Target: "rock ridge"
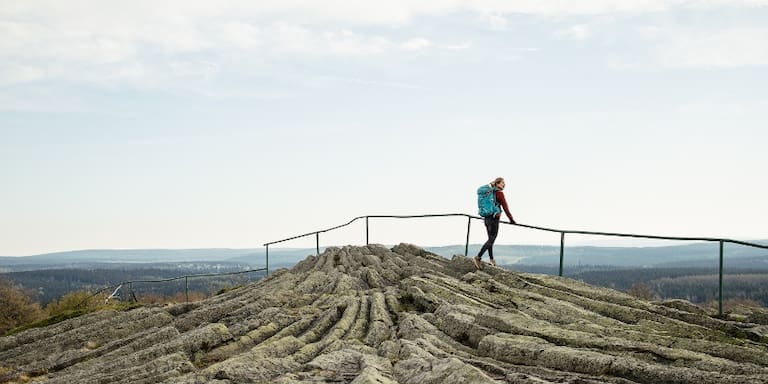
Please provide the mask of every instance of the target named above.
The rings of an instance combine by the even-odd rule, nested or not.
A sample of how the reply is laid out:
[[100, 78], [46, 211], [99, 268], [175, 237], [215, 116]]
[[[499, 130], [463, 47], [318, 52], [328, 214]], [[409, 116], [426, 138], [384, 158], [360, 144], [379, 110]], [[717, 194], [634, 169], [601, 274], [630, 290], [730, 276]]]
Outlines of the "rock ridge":
[[642, 301], [611, 289], [595, 287], [565, 278], [522, 273], [489, 266], [478, 272], [469, 258], [456, 256], [449, 260], [407, 243], [390, 248], [380, 245], [331, 247], [320, 255], [307, 257], [293, 268], [279, 270], [259, 282], [194, 303], [160, 307], [141, 307], [123, 312], [105, 311], [0, 338], [0, 382], [79, 383], [354, 383], [622, 383], [768, 383], [768, 343], [763, 324], [727, 321], [706, 316], [698, 307], [683, 301], [664, 303]]

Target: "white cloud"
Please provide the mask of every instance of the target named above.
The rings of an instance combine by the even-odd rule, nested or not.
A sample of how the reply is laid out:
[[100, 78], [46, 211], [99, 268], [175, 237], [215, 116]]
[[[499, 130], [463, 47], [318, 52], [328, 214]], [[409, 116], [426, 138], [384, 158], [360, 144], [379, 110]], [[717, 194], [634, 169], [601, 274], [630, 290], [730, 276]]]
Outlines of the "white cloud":
[[220, 39], [229, 43], [234, 47], [242, 49], [250, 49], [262, 46], [264, 37], [260, 28], [253, 24], [240, 21], [227, 21], [217, 26]]
[[564, 30], [557, 31], [555, 35], [559, 38], [564, 39], [576, 40], [581, 41], [586, 40], [591, 37], [592, 33], [591, 29], [589, 26], [582, 24], [578, 24], [570, 27]]
[[9, 85], [37, 81], [45, 78], [46, 74], [44, 69], [33, 65], [22, 65], [10, 63], [0, 64], [0, 85]]
[[764, 99], [754, 99], [756, 100], [742, 101], [714, 100], [702, 100], [690, 102], [676, 106], [676, 112], [683, 115], [704, 116], [708, 116], [714, 118], [720, 118], [737, 119], [744, 116], [768, 116], [768, 100]]
[[259, 25], [236, 20], [225, 20], [208, 22], [176, 21], [176, 26], [150, 23], [141, 27], [117, 24], [107, 27], [90, 29], [84, 25], [75, 25], [71, 22], [50, 25], [28, 22], [4, 22], [0, 21], [0, 34], [9, 37], [0, 40], [0, 84], [9, 84], [41, 81], [53, 79], [84, 83], [112, 84], [129, 82], [154, 86], [168, 77], [193, 77], [208, 78], [221, 67], [219, 61], [231, 57], [246, 58], [251, 62], [281, 55], [344, 56], [378, 55], [399, 50], [424, 50], [433, 44], [429, 40], [417, 38], [408, 39], [401, 43], [394, 42], [383, 36], [361, 34], [348, 29], [324, 29], [283, 22]]
[[432, 41], [422, 38], [416, 38], [405, 41], [401, 45], [401, 47], [407, 50], [418, 51], [422, 51], [427, 49], [433, 46]]
[[623, 41], [641, 49], [626, 50], [611, 59], [611, 65], [618, 69], [686, 69], [690, 68], [705, 69], [734, 68], [762, 66], [768, 66], [768, 47], [765, 43], [768, 39], [768, 27], [746, 23], [737, 26], [734, 22], [729, 24], [712, 26], [692, 26], [653, 24], [633, 29], [634, 36], [622, 36]]
[[320, 53], [329, 53], [347, 56], [380, 54], [390, 49], [392, 45], [390, 41], [384, 37], [374, 36], [371, 37], [358, 34], [348, 30], [344, 30], [339, 32], [327, 32], [323, 33], [325, 45], [320, 47], [321, 49]]
[[506, 18], [502, 14], [496, 13], [492, 13], [486, 14], [482, 17], [492, 30], [504, 31], [508, 29], [508, 22]]
[[25, 87], [0, 87], [0, 111], [33, 112], [59, 113], [64, 112], [92, 112], [92, 105], [78, 96], [64, 93], [45, 87], [41, 87], [32, 85]]
[[359, 78], [335, 77], [330, 77], [326, 76], [320, 78], [322, 79], [334, 82], [338, 82], [368, 87], [370, 86], [390, 88], [409, 89], [426, 89], [425, 87], [416, 84], [388, 81], [375, 80]]
[[642, 37], [648, 39], [655, 39], [659, 37], [662, 32], [662, 28], [658, 26], [654, 25], [647, 25], [637, 29], [638, 34]]
[[461, 51], [472, 48], [472, 43], [468, 42], [465, 41], [457, 44], [450, 44], [442, 45], [441, 48], [446, 50], [453, 51]]
[[687, 29], [662, 30], [659, 35], [659, 45], [655, 52], [657, 63], [663, 67], [684, 68], [698, 67], [703, 68], [728, 68], [750, 66], [761, 66], [768, 65], [768, 28], [758, 27], [745, 28], [730, 28], [716, 31]]
[[[391, 54], [406, 51], [422, 51], [435, 47], [451, 50], [466, 50], [470, 44], [447, 45], [420, 37], [397, 37], [369, 32], [369, 27], [401, 27], [417, 17], [441, 17], [447, 14], [473, 13], [485, 18], [492, 29], [509, 30], [507, 18], [510, 14], [558, 15], [607, 14], [621, 12], [649, 12], [680, 8], [746, 7], [768, 4], [768, 0], [729, 1], [725, 0], [696, 1], [684, 0], [595, 0], [566, 2], [553, 0], [430, 0], [415, 2], [400, 0], [373, 3], [338, 0], [320, 2], [305, 0], [253, 1], [237, 0], [222, 2], [169, 0], [162, 2], [139, 0], [130, 2], [73, 0], [66, 1], [5, 1], [0, 12], [0, 83], [22, 83], [51, 79], [81, 82], [112, 83], [142, 81], [153, 84], [168, 76], [210, 76], [223, 68], [227, 58], [246, 58], [250, 62], [267, 60], [276, 55], [321, 55], [350, 56]], [[694, 36], [676, 39], [674, 44], [658, 41], [660, 61], [669, 66], [729, 66], [766, 63], [765, 33], [743, 30], [708, 37]], [[593, 37], [596, 33], [588, 24], [579, 24], [558, 33], [558, 37], [581, 40]]]
[[318, 48], [310, 41], [316, 38], [316, 35], [306, 28], [299, 25], [294, 25], [286, 23], [279, 23], [266, 28], [266, 37], [271, 45], [279, 47], [279, 50], [287, 52], [298, 52], [309, 51]]
[[[186, 77], [190, 76], [195, 77], [209, 78], [218, 71], [218, 65], [215, 63], [203, 60], [195, 60], [193, 61], [170, 61], [169, 66], [177, 76]], [[128, 74], [133, 74], [136, 72], [125, 72]]]

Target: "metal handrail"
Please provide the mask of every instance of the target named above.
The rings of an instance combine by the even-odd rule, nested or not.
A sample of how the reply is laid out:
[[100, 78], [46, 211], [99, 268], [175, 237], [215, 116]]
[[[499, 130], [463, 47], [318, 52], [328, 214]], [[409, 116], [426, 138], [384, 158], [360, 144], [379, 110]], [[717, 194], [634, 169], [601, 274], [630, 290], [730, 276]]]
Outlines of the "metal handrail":
[[93, 294], [76, 305], [76, 308], [79, 307], [101, 293], [105, 291], [120, 287], [127, 284], [130, 294], [135, 298], [132, 289], [132, 283], [160, 283], [174, 281], [182, 279], [185, 279], [185, 291], [186, 301], [189, 302], [189, 291], [188, 282], [189, 278], [207, 277], [218, 276], [223, 276], [241, 274], [263, 271], [268, 271], [266, 267], [265, 268], [249, 269], [249, 270], [229, 272], [213, 273], [200, 274], [186, 275], [163, 279], [153, 280], [129, 280], [102, 288], [98, 290]]
[[[563, 276], [565, 234], [571, 234], [605, 236], [668, 240], [719, 242], [719, 316], [723, 316], [723, 277], [724, 255], [724, 243], [729, 243], [764, 249], [768, 249], [768, 245], [766, 245], [731, 239], [721, 238], [699, 237], [666, 236], [592, 231], [555, 229], [551, 228], [515, 223], [501, 222], [501, 224], [510, 225], [537, 230], [556, 233], [560, 233], [560, 255], [559, 276]], [[468, 256], [469, 239], [472, 219], [483, 220], [483, 217], [459, 213], [448, 213], [446, 214], [400, 215], [369, 215], [356, 217], [344, 224], [329, 228], [270, 242], [264, 244], [266, 257], [266, 273], [269, 274], [269, 246], [280, 243], [313, 235], [316, 239], [316, 249], [318, 256], [320, 252], [319, 238], [320, 234], [348, 226], [360, 219], [366, 219], [366, 245], [369, 244], [369, 218], [394, 218], [398, 219], [444, 217], [464, 217], [468, 218], [467, 229], [467, 234], [465, 246], [465, 256]]]

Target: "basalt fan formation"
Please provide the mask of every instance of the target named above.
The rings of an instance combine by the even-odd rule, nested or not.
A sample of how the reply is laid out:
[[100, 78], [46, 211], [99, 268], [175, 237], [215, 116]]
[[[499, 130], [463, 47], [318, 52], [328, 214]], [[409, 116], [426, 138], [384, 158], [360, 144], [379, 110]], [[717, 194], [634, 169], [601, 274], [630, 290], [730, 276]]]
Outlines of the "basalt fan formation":
[[768, 345], [764, 325], [715, 319], [689, 303], [679, 301], [660, 303], [642, 301], [612, 290], [593, 287], [564, 278], [520, 273], [489, 266], [477, 272], [470, 259], [458, 255], [449, 260], [403, 243], [391, 249], [381, 246], [330, 248], [318, 256], [310, 256], [290, 270], [280, 270], [258, 283], [235, 289], [200, 302], [161, 307], [143, 307], [127, 311], [100, 312], [0, 339], [0, 381], [68, 383], [371, 383], [768, 383]]

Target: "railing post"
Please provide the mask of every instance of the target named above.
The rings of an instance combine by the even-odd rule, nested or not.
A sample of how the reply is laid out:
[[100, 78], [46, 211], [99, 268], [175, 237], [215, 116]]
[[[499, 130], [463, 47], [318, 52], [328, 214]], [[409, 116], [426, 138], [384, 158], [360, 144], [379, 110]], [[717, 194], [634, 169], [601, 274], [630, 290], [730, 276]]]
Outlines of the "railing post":
[[189, 303], [189, 298], [188, 281], [188, 276], [185, 276], [185, 288], [186, 302]]
[[465, 249], [465, 257], [468, 257], [468, 247], [469, 243], [470, 235], [471, 222], [472, 218], [468, 216], [467, 234], [466, 238]]
[[269, 244], [267, 244], [265, 245], [266, 249], [266, 276], [270, 275], [269, 274]]
[[132, 288], [132, 282], [128, 282], [128, 289], [130, 296], [130, 297], [133, 302], [138, 302], [138, 301], [134, 292]]
[[723, 318], [723, 284], [724, 250], [724, 244], [722, 239], [719, 242], [719, 305], [718, 303], [719, 311], [719, 317]]
[[564, 253], [564, 244], [565, 232], [561, 232], [560, 251], [559, 273], [559, 276], [563, 276]]
[[366, 216], [366, 246], [369, 245], [369, 218], [370, 217]]
[[319, 232], [316, 232], [316, 249], [318, 257], [320, 255], [319, 246]]

